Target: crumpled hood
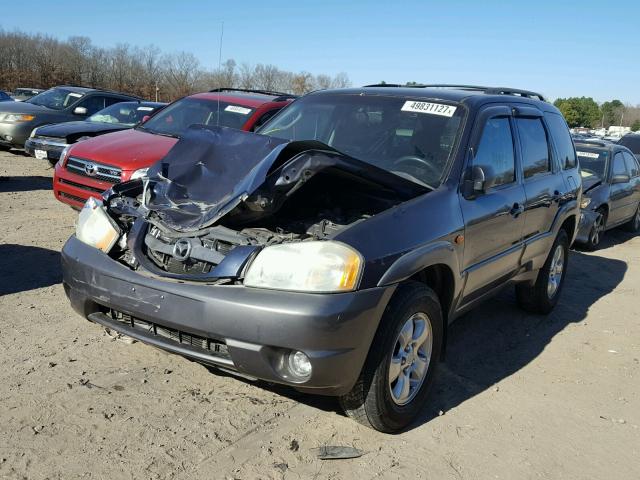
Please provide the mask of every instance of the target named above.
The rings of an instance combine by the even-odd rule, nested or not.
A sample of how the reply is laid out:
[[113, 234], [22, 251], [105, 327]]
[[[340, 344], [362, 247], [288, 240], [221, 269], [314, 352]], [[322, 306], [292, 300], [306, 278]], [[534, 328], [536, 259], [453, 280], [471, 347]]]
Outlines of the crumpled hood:
[[[322, 169], [336, 168], [353, 177], [355, 181], [362, 181], [379, 185], [381, 190], [385, 189], [393, 191], [407, 199], [426, 192], [428, 188], [369, 164], [347, 156], [320, 142], [314, 141], [290, 141], [224, 127], [209, 127], [201, 125], [194, 125], [188, 129], [165, 157], [150, 168], [144, 188], [143, 203], [146, 210], [156, 213], [164, 225], [175, 230], [185, 232], [197, 230], [213, 224], [260, 188], [267, 193], [264, 203], [275, 202], [271, 194], [275, 191], [284, 192], [279, 195], [280, 200]], [[268, 175], [280, 167], [278, 176]]]
[[590, 175], [590, 176], [582, 178], [583, 188], [583, 193], [585, 193], [597, 186], [602, 182], [602, 180], [599, 176], [595, 175]]

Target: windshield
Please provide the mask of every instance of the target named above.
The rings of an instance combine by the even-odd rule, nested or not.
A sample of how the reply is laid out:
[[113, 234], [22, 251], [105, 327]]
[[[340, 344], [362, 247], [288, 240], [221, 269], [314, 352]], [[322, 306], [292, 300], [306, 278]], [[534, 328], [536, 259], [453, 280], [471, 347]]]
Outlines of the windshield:
[[403, 97], [344, 94], [320, 94], [307, 96], [293, 103], [261, 128], [258, 133], [290, 140], [316, 140], [326, 144], [345, 154], [419, 183], [434, 187], [441, 182], [461, 128], [464, 111], [462, 107], [440, 101], [420, 100], [409, 100]]
[[211, 126], [224, 126], [237, 129], [241, 129], [254, 111], [254, 109], [221, 101], [192, 98], [185, 98], [170, 105], [157, 115], [145, 122], [141, 128], [152, 133], [179, 137], [190, 125], [199, 124]]
[[61, 88], [53, 88], [32, 97], [24, 102], [38, 105], [57, 110], [61, 110], [77, 102], [83, 95], [82, 93], [73, 92], [69, 90]]
[[609, 154], [608, 151], [604, 150], [589, 148], [585, 148], [580, 145], [576, 146], [576, 151], [580, 164], [582, 177], [587, 178], [595, 175], [603, 179], [605, 178], [606, 174]]
[[110, 106], [94, 114], [86, 120], [90, 122], [111, 123], [129, 126], [133, 126], [139, 123], [145, 115], [149, 115], [154, 111], [154, 107], [140, 105], [138, 102], [121, 102]]

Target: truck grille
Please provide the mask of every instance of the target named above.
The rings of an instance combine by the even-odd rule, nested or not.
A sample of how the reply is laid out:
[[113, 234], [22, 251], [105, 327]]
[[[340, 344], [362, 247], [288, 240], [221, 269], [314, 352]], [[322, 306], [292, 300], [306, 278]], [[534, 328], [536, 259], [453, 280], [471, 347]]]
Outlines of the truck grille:
[[222, 341], [216, 339], [203, 337], [163, 326], [137, 318], [115, 310], [110, 310], [109, 314], [112, 319], [128, 327], [144, 332], [145, 336], [158, 336], [177, 344], [187, 345], [204, 353], [221, 359], [230, 360], [227, 345]]
[[111, 183], [116, 184], [121, 182], [121, 174], [122, 172], [120, 168], [102, 164], [74, 157], [70, 157], [67, 161], [66, 168], [69, 172], [79, 175]]

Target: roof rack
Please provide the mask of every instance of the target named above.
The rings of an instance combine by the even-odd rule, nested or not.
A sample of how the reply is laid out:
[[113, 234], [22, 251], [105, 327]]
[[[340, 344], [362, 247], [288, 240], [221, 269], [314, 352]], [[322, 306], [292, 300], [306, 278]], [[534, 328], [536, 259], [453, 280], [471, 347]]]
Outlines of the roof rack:
[[588, 140], [590, 139], [576, 140], [574, 138], [574, 143], [577, 144], [587, 145], [591, 146], [606, 147], [610, 146], [613, 143], [609, 143], [598, 140]]
[[247, 89], [228, 87], [219, 87], [208, 91], [212, 93], [215, 92], [222, 92], [227, 91], [236, 92], [253, 93], [273, 96], [277, 97], [272, 101], [284, 101], [282, 100], [297, 98], [296, 95], [280, 92], [267, 90], [255, 89]]
[[513, 95], [528, 98], [536, 98], [542, 101], [546, 101], [545, 97], [541, 94], [536, 92], [525, 90], [506, 87], [490, 87], [473, 85], [455, 84], [420, 84], [410, 85], [388, 84], [374, 84], [372, 85], [367, 85], [364, 87], [394, 87], [417, 88], [435, 88], [452, 89], [474, 91], [481, 92], [486, 94], [501, 95]]

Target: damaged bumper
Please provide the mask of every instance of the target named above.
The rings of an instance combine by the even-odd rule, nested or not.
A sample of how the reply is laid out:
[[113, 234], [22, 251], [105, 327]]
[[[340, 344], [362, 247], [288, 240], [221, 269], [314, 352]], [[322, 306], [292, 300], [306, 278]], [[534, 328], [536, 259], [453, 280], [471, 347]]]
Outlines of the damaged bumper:
[[581, 210], [580, 219], [577, 235], [576, 234], [575, 242], [580, 243], [588, 243], [590, 234], [593, 227], [596, 221], [600, 215], [600, 213], [594, 211], [588, 210]]
[[[340, 294], [310, 294], [249, 288], [239, 285], [209, 285], [197, 283], [182, 283], [135, 272], [72, 236], [63, 248], [62, 257], [65, 290], [75, 310], [91, 320], [151, 344], [206, 364], [221, 367], [264, 380], [291, 385], [302, 391], [338, 396], [349, 391], [359, 375], [385, 307], [395, 287], [376, 288]], [[310, 358], [312, 373], [308, 379], [299, 382], [287, 369], [286, 356], [295, 351], [302, 351]]]

